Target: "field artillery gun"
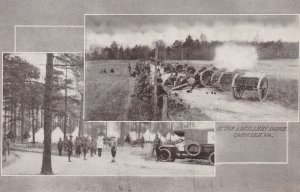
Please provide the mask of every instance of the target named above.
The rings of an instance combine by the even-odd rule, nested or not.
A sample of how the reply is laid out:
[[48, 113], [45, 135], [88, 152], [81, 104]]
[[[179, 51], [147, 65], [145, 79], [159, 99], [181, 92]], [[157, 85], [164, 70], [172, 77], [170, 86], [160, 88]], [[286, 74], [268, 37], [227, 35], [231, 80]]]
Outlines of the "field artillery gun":
[[263, 101], [266, 99], [268, 91], [268, 81], [266, 77], [264, 76], [253, 76], [236, 74], [233, 79], [232, 84], [232, 93], [234, 98], [236, 99], [240, 99], [245, 91], [257, 91], [258, 95], [258, 99], [261, 101]]
[[212, 86], [213, 87], [222, 91], [231, 91], [232, 81], [234, 77], [234, 73], [226, 71], [227, 70], [217, 70], [216, 72], [215, 70], [213, 74], [212, 74], [210, 82], [211, 82]]
[[200, 73], [200, 84], [204, 87], [213, 87], [213, 84], [212, 80], [213, 74], [217, 71], [219, 70], [215, 67], [209, 67], [211, 68], [207, 68]]
[[167, 73], [175, 73], [186, 72], [187, 70], [192, 71], [194, 71], [194, 67], [190, 66], [186, 65], [188, 64], [171, 63], [166, 63], [168, 64], [165, 64], [164, 68], [164, 72]]

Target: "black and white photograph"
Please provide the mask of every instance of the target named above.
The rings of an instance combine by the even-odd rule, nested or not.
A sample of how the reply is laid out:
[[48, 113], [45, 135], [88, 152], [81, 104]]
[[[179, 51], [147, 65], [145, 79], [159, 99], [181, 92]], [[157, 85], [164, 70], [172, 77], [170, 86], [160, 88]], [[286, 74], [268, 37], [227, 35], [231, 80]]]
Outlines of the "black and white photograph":
[[300, 44], [300, 1], [294, 0], [212, 0], [121, 0], [99, 1], [91, 0], [32, 0], [28, 1], [0, 0], [0, 147], [1, 151], [0, 182], [0, 191], [43, 192], [97, 192], [254, 192], [299, 192], [300, 161], [299, 64]]
[[[200, 122], [196, 123], [188, 122], [94, 122], [86, 122], [81, 132], [76, 129], [72, 132], [68, 132], [66, 140], [61, 140], [63, 133], [58, 131], [56, 127], [52, 132], [51, 154], [52, 158], [52, 170], [54, 175], [91, 176], [89, 175], [108, 176], [162, 176], [177, 177], [181, 176], [190, 177], [204, 176], [211, 177], [215, 176], [215, 150], [214, 123], [206, 122]], [[44, 141], [44, 136], [37, 133], [35, 143], [26, 144], [18, 143], [11, 143], [8, 159], [15, 159], [9, 163], [3, 165], [2, 171], [3, 175], [36, 175], [40, 173], [43, 156], [42, 146]]]
[[284, 121], [298, 121], [299, 25], [299, 19], [297, 15], [129, 15], [87, 15], [85, 17], [85, 94], [84, 117], [86, 121]]
[[[31, 174], [23, 172], [22, 168], [35, 167], [41, 170], [35, 174], [52, 174], [51, 162], [52, 144], [56, 142], [58, 150], [64, 142], [65, 150], [70, 133], [74, 135], [82, 134], [83, 124], [83, 95], [84, 87], [83, 82], [84, 78], [83, 73], [84, 70], [83, 53], [3, 53], [3, 131], [2, 162], [2, 167], [16, 166], [15, 169], [19, 171], [19, 174]], [[32, 156], [27, 154], [33, 154]]]

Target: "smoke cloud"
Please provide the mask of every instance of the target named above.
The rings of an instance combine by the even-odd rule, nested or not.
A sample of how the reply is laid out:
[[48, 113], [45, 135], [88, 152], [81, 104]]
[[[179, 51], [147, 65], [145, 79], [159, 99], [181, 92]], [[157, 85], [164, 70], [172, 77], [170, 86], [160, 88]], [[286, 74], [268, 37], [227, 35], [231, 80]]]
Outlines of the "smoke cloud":
[[216, 67], [220, 68], [224, 68], [230, 71], [233, 71], [237, 69], [247, 70], [252, 69], [254, 68], [257, 62], [258, 58], [257, 49], [253, 46], [239, 45], [232, 43], [227, 43], [215, 49], [215, 59]]

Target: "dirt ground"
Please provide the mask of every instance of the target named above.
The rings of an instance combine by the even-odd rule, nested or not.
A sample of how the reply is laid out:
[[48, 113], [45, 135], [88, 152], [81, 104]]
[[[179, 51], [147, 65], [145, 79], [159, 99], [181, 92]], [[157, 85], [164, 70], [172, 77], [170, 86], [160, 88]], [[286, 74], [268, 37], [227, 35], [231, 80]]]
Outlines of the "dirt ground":
[[[55, 175], [97, 175], [120, 176], [199, 176], [213, 176], [215, 172], [215, 167], [199, 160], [177, 160], [174, 162], [158, 162], [153, 158], [151, 156], [151, 144], [146, 144], [144, 148], [126, 146], [117, 148], [116, 163], [111, 163], [111, 155], [109, 149], [105, 149], [101, 157], [95, 156], [91, 158], [88, 153], [87, 160], [83, 160], [83, 158], [72, 158], [72, 162], [68, 162], [66, 156], [52, 156], [52, 167]], [[16, 151], [14, 152], [19, 158], [9, 165], [2, 169], [2, 175], [34, 175], [39, 174], [42, 160], [42, 153], [20, 152]]]
[[[256, 68], [249, 72], [258, 72], [267, 75], [269, 82], [269, 89], [267, 98], [265, 102], [261, 102], [257, 100], [257, 92], [245, 92], [242, 99], [236, 101], [233, 97], [231, 91], [225, 92], [216, 91], [214, 88], [195, 88], [192, 93], [187, 93], [185, 89], [174, 92], [190, 107], [187, 113], [170, 116], [172, 120], [200, 120], [208, 121], [212, 120], [219, 121], [297, 121], [298, 119], [298, 60], [269, 60], [267, 61], [259, 61]], [[206, 61], [181, 61], [181, 63], [187, 63], [196, 67], [212, 64], [214, 62]], [[171, 74], [163, 74], [163, 79], [165, 79]]]

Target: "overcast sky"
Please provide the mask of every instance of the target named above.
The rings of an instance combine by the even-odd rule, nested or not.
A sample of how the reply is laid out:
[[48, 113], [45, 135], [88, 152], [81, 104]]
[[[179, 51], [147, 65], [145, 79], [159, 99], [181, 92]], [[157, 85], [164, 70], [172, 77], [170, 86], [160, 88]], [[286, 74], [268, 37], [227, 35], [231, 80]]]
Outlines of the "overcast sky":
[[92, 45], [109, 46], [113, 41], [117, 41], [121, 45], [125, 47], [127, 46], [131, 47], [137, 44], [152, 46], [153, 40], [162, 39], [170, 46], [176, 39], [184, 40], [189, 33], [194, 39], [199, 38], [202, 32], [206, 35], [208, 40], [232, 41], [252, 41], [255, 39], [261, 41], [275, 41], [279, 40], [291, 42], [298, 42], [299, 37], [299, 25], [298, 16], [274, 15], [86, 15], [85, 41], [87, 50]]
[[[45, 83], [46, 71], [46, 65], [47, 57], [46, 53], [11, 53], [12, 56], [18, 56], [25, 60], [29, 63], [33, 65], [38, 68], [39, 68], [40, 72], [40, 77], [38, 80], [38, 82], [43, 83]], [[69, 94], [73, 95], [77, 94], [75, 82], [73, 74], [70, 69], [69, 71], [68, 69], [68, 78], [72, 79], [74, 80], [73, 85], [74, 90], [69, 90]], [[65, 70], [57, 67], [54, 68], [63, 72], [63, 74], [65, 74]], [[54, 60], [54, 64], [56, 64], [57, 60]], [[56, 54], [55, 54], [53, 55], [58, 55]]]

